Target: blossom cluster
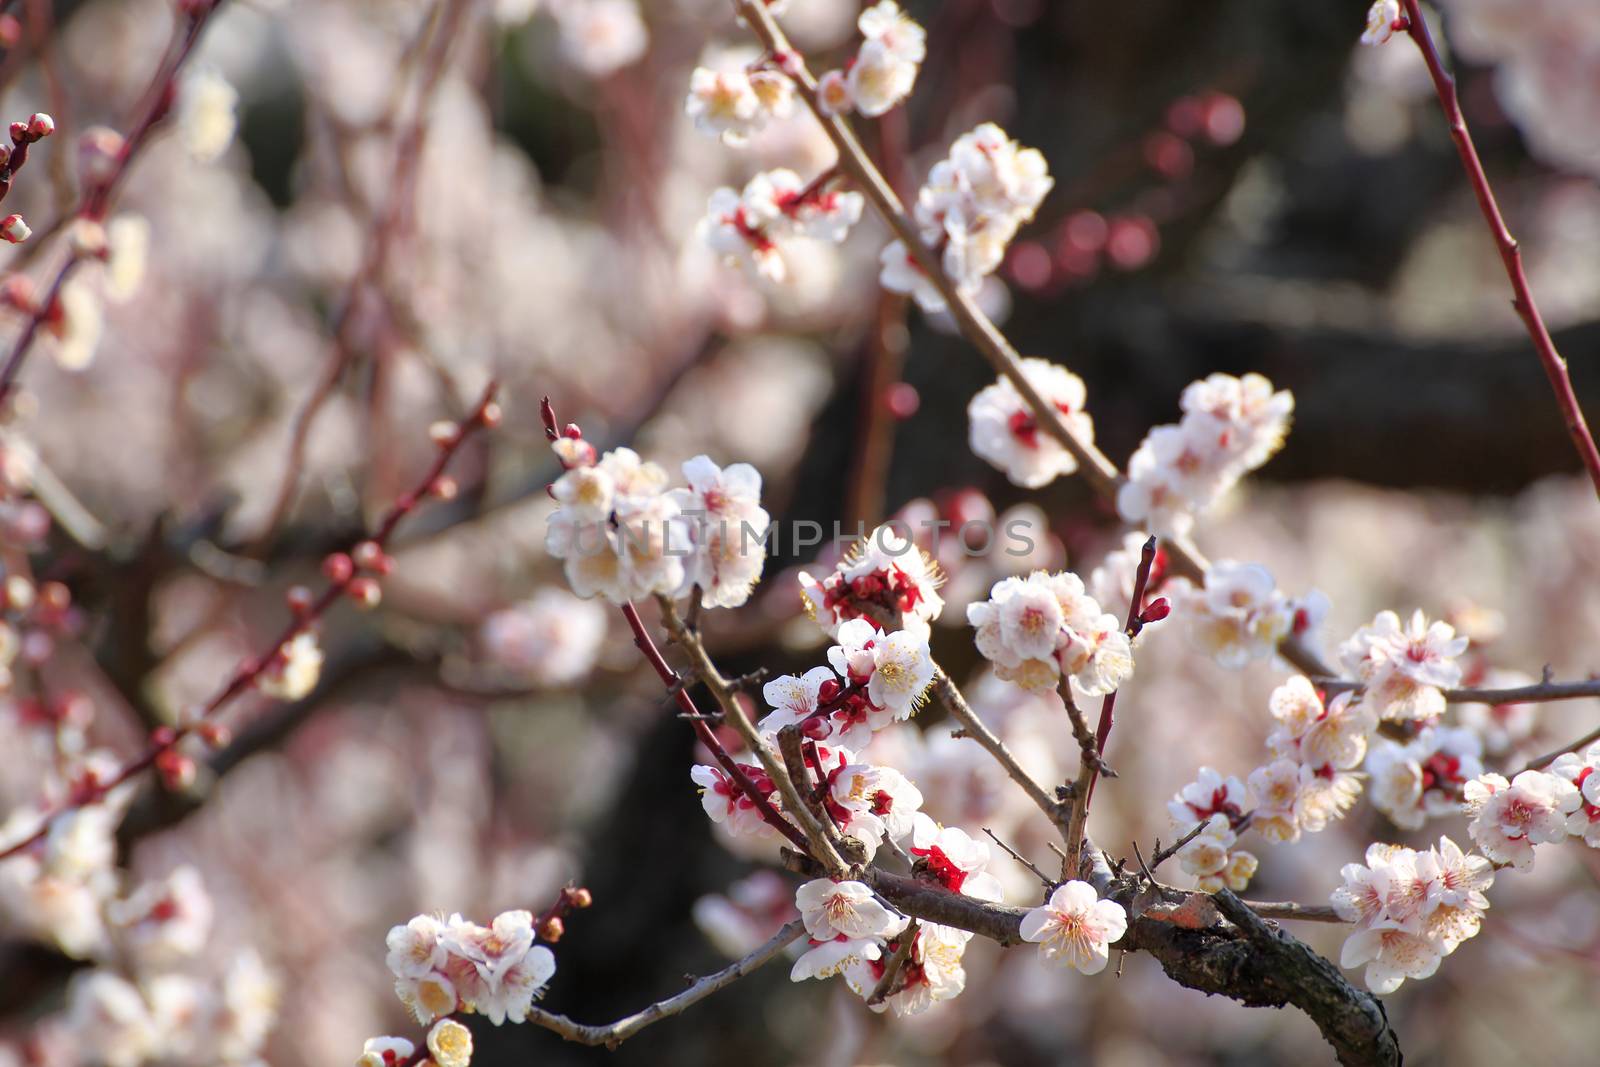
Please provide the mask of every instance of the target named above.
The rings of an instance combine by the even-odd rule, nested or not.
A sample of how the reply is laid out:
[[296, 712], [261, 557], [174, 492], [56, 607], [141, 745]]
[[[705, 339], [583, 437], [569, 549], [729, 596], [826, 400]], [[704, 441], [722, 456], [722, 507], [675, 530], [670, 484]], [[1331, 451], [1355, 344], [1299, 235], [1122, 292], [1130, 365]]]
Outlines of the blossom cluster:
[[816, 668], [802, 676], [782, 676], [765, 684], [762, 696], [775, 710], [761, 721], [760, 730], [772, 734], [795, 725], [809, 739], [857, 749], [869, 743], [873, 732], [912, 715], [923, 698], [935, 671], [925, 635], [904, 629], [886, 634], [862, 618], [842, 623], [827, 654], [830, 666]]
[[1194, 876], [1201, 891], [1214, 892], [1225, 887], [1241, 892], [1248, 884], [1260, 862], [1252, 852], [1236, 848], [1238, 836], [1246, 828], [1250, 800], [1247, 785], [1235, 776], [1224, 777], [1210, 767], [1201, 767], [1196, 780], [1183, 787], [1168, 803], [1167, 808], [1177, 833], [1188, 834], [1198, 825], [1204, 828], [1179, 851], [1178, 857], [1184, 870]]
[[712, 251], [728, 263], [750, 269], [759, 277], [773, 283], [783, 282], [789, 273], [783, 253], [786, 242], [800, 237], [840, 244], [863, 215], [864, 199], [860, 193], [827, 189], [831, 175], [807, 186], [794, 171], [780, 168], [755, 174], [741, 191], [725, 186], [713, 191], [699, 230]]
[[[984, 280], [1001, 265], [1008, 245], [1022, 225], [1031, 220], [1053, 184], [1045, 159], [1038, 150], [1021, 146], [994, 123], [985, 123], [955, 140], [946, 159], [935, 164], [919, 193], [914, 213], [922, 240], [939, 255], [945, 274], [961, 293], [971, 296], [979, 291]], [[934, 313], [945, 309], [944, 297], [904, 242], [896, 240], [881, 252], [880, 284], [890, 291], [912, 295], [925, 312]]]
[[1399, 827], [1413, 830], [1421, 828], [1428, 819], [1456, 815], [1460, 810], [1465, 785], [1482, 772], [1482, 739], [1470, 729], [1440, 725], [1425, 727], [1404, 743], [1380, 737], [1372, 741], [1365, 765], [1373, 805]]
[[1258, 565], [1221, 559], [1211, 564], [1200, 587], [1184, 579], [1174, 579], [1170, 586], [1175, 613], [1184, 620], [1193, 643], [1223, 666], [1234, 670], [1258, 659], [1270, 658], [1283, 640], [1309, 632], [1321, 622], [1329, 606], [1326, 597], [1315, 589], [1299, 599], [1281, 593], [1270, 571]]
[[[974, 454], [1005, 473], [1010, 482], [1024, 488], [1040, 488], [1058, 477], [1077, 471], [1077, 459], [1050, 433], [1039, 426], [1036, 416], [1010, 378], [1002, 377], [975, 395], [968, 406], [970, 446]], [[1060, 415], [1077, 439], [1091, 445], [1094, 439], [1093, 421], [1085, 410], [1086, 389], [1081, 379], [1065, 368], [1042, 359], [1027, 358], [1019, 364], [1028, 382]]]
[[1166, 538], [1187, 535], [1196, 517], [1249, 472], [1261, 467], [1282, 445], [1294, 407], [1294, 396], [1286, 390], [1275, 391], [1270, 381], [1256, 373], [1238, 377], [1218, 373], [1186, 386], [1179, 403], [1184, 413], [1178, 424], [1153, 428], [1129, 460], [1126, 480], [1116, 499], [1123, 519]]
[[710, 60], [710, 65], [697, 66], [692, 74], [684, 111], [700, 131], [722, 138], [723, 143], [733, 145], [743, 144], [771, 120], [789, 118], [795, 110], [793, 81], [781, 71], [759, 63], [751, 63], [748, 51], [735, 49], [721, 52]]
[[894, 0], [882, 0], [861, 13], [857, 26], [863, 37], [861, 45], [843, 69], [826, 72], [818, 78], [817, 93], [823, 112], [835, 115], [856, 111], [867, 117], [880, 117], [909, 97], [926, 54], [926, 34], [923, 28], [905, 14]]
[[1269, 841], [1293, 841], [1303, 832], [1321, 832], [1331, 820], [1342, 817], [1353, 805], [1361, 790], [1361, 778], [1353, 772], [1361, 765], [1378, 720], [1363, 700], [1348, 692], [1327, 701], [1304, 676], [1295, 676], [1272, 692], [1268, 705], [1277, 725], [1266, 741], [1276, 759], [1253, 771], [1247, 780], [1257, 802], [1251, 826]]
[[1351, 863], [1342, 867], [1343, 884], [1332, 892], [1331, 903], [1341, 918], [1357, 925], [1344, 943], [1340, 964], [1350, 969], [1365, 964], [1365, 981], [1372, 991], [1383, 994], [1395, 991], [1406, 979], [1426, 979], [1436, 971], [1442, 958], [1477, 933], [1488, 904], [1485, 893], [1495, 878], [1489, 860], [1465, 852], [1448, 837], [1441, 837], [1437, 846], [1422, 852], [1399, 846], [1374, 842], [1365, 853], [1365, 865]]
[[[1463, 785], [1463, 809], [1472, 817], [1467, 832], [1485, 855], [1496, 864], [1511, 865], [1521, 872], [1532, 870], [1535, 844], [1560, 842], [1568, 838], [1570, 825], [1587, 832], [1586, 798], [1566, 775], [1526, 769], [1509, 780], [1497, 773], [1482, 774]], [[1584, 756], [1563, 763], [1562, 770], [1569, 773], [1586, 760]], [[1581, 813], [1585, 816], [1583, 823], [1572, 818]]]
[[988, 600], [968, 605], [968, 622], [974, 627], [977, 650], [994, 665], [997, 675], [1030, 690], [1054, 688], [1066, 677], [1076, 692], [1089, 697], [1113, 692], [1133, 673], [1132, 645], [1120, 619], [1104, 611], [1086, 592], [1081, 578], [1070, 572], [1036, 572], [1025, 577], [1009, 577], [994, 585]]
[[524, 1021], [531, 1006], [555, 972], [555, 957], [549, 949], [536, 943], [532, 913], [520, 910], [500, 913], [487, 928], [453, 914], [447, 920], [424, 914], [390, 930], [387, 939], [387, 964], [395, 977], [396, 995], [422, 1025], [458, 1012], [480, 1013], [496, 1025]]
[[1366, 696], [1383, 719], [1398, 721], [1435, 719], [1444, 712], [1446, 701], [1442, 690], [1458, 686], [1463, 672], [1457, 660], [1467, 650], [1469, 638], [1457, 635], [1453, 627], [1442, 621], [1429, 622], [1419, 609], [1404, 626], [1394, 611], [1380, 611], [1371, 624], [1360, 629], [1338, 649], [1341, 666], [1364, 684]]
[[759, 503], [761, 475], [746, 463], [721, 468], [702, 455], [682, 465], [688, 487], [668, 490], [665, 470], [622, 447], [594, 459], [594, 449], [575, 434], [558, 438], [553, 447], [569, 469], [549, 489], [559, 507], [549, 518], [545, 544], [551, 555], [564, 560], [567, 580], [580, 597], [600, 595], [618, 603], [653, 594], [683, 597], [696, 589], [706, 607], [732, 607], [746, 602], [764, 564], [768, 515]]
[[[791, 980], [842, 976], [850, 990], [867, 1000], [873, 1011], [891, 1010], [899, 1016], [921, 1013], [937, 1002], [954, 998], [965, 988], [966, 975], [961, 963], [971, 932], [926, 922], [908, 931], [908, 919], [877, 901], [869, 887], [860, 882], [817, 879], [800, 886], [795, 898], [809, 937], [809, 949], [793, 964]], [[912, 819], [904, 841], [920, 876], [951, 892], [994, 903], [1002, 898], [1001, 884], [988, 870], [989, 848], [956, 827], [942, 826], [920, 811]], [[905, 959], [880, 1002], [873, 997], [887, 972], [888, 962], [900, 949], [903, 936], [913, 938]]]

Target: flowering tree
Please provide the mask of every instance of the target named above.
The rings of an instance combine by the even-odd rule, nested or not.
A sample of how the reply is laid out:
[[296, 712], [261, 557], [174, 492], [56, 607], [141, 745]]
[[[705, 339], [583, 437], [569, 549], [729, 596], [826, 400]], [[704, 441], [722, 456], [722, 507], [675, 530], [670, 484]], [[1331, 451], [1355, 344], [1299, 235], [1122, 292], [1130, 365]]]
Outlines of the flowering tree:
[[[1101, 447], [1109, 399], [1057, 358], [1025, 357], [1003, 330], [1010, 284], [1039, 296], [1153, 262], [1205, 144], [1224, 149], [1243, 136], [1243, 105], [1225, 92], [1180, 97], [1138, 154], [1163, 187], [1137, 213], [1052, 215], [1052, 164], [930, 73], [961, 58], [960, 13], [928, 29], [894, 1], [681, 0], [670, 14], [623, 0], [228, 5], [220, 0], [102, 4], [68, 18], [29, 1], [0, 5], [0, 80], [39, 97], [0, 151], [1, 238], [18, 247], [0, 291], [15, 328], [0, 374], [3, 602], [0, 923], [22, 1008], [0, 1019], [0, 1063], [242, 1064], [348, 1056], [364, 1067], [489, 1062], [517, 1032], [614, 1050], [786, 959], [792, 990], [763, 987], [762, 1001], [833, 996], [833, 1034], [796, 1041], [827, 1062], [857, 1062], [871, 1030], [928, 1056], [997, 1019], [1041, 1029], [1059, 1002], [1153, 998], [1185, 1013], [1202, 992], [1250, 1008], [1291, 1006], [1341, 1064], [1399, 1064], [1407, 1035], [1380, 999], [1456, 969], [1539, 875], [1600, 843], [1600, 731], [1558, 715], [1600, 695], [1600, 680], [1558, 681], [1549, 662], [1592, 655], [1594, 514], [1600, 456], [1471, 132], [1435, 28], [1415, 0], [1374, 3], [1360, 41], [1432, 94], [1587, 483], [1527, 519], [1503, 610], [1534, 616], [1532, 648], [1503, 638], [1503, 617], [1434, 584], [1482, 559], [1438, 541], [1495, 537], [1493, 521], [1433, 520], [1412, 544], [1335, 540], [1334, 593], [1285, 588], [1266, 563], [1293, 557], [1288, 507], [1250, 485], [1289, 442], [1297, 397], [1260, 374], [1205, 369], [1118, 465]], [[604, 1023], [578, 1022], [556, 998], [585, 937], [619, 925], [656, 878], [730, 857], [753, 867], [678, 908], [732, 962]], [[604, 220], [574, 214], [499, 137], [517, 118], [480, 106], [508, 33], [532, 20], [530, 61], [602, 119]], [[964, 439], [921, 409], [906, 351], [909, 322], [958, 337], [991, 379], [964, 396], [967, 450], [1017, 502], [1002, 514], [975, 488], [886, 508], [897, 425]], [[796, 338], [810, 330], [864, 347], [862, 411], [844, 462], [850, 531], [830, 538], [791, 501], [827, 361]], [[240, 97], [286, 59], [298, 69], [309, 147], [283, 212], [259, 202], [273, 179], [247, 169]], [[1529, 52], [1600, 28], [1581, 5], [1532, 25], [1500, 70], [1560, 101]], [[1592, 122], [1507, 106], [1561, 164], [1594, 166]], [[1488, 60], [1509, 13], [1482, 0], [1447, 5]], [[621, 752], [670, 783], [671, 818], [628, 796]], [[905, 114], [923, 95], [940, 108], [937, 137], [913, 151]], [[1385, 555], [1428, 579], [1357, 597]], [[626, 72], [652, 62], [665, 69], [678, 141], [650, 83]], [[675, 65], [652, 37], [672, 27], [700, 58]], [[995, 3], [983, 18], [1035, 22], [1034, 5]], [[604, 793], [633, 821], [604, 827], [594, 813]], [[69, 128], [99, 105], [127, 121]], [[624, 936], [596, 955], [649, 957]], [[594, 295], [623, 274], [628, 300]]]

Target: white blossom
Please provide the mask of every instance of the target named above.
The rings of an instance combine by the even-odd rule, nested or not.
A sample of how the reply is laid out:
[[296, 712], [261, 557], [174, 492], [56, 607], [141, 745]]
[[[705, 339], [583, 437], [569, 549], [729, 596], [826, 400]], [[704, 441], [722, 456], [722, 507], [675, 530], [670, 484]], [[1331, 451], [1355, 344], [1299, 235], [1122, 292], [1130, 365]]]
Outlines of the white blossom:
[[893, 936], [904, 930], [909, 920], [878, 901], [870, 888], [858, 881], [834, 881], [826, 877], [804, 883], [796, 891], [795, 902], [808, 933], [814, 941], [828, 941], [842, 935], [853, 940]]
[[1085, 974], [1100, 973], [1108, 963], [1110, 944], [1120, 939], [1126, 931], [1127, 917], [1125, 909], [1114, 901], [1100, 899], [1092, 886], [1085, 882], [1074, 880], [1063, 884], [1053, 891], [1047, 903], [1030, 910], [1021, 920], [1020, 933], [1024, 940], [1039, 944], [1041, 954], [1047, 959], [1064, 966], [1069, 966]]
[[[1033, 413], [1009, 378], [1002, 377], [976, 394], [968, 406], [970, 446], [975, 454], [1006, 474], [1011, 482], [1025, 488], [1037, 488], [1077, 469], [1077, 460], [1051, 433], [1040, 427]], [[1028, 358], [1020, 363], [1027, 381], [1056, 409], [1076, 437], [1087, 444], [1093, 442], [1093, 422], [1085, 411], [1086, 391], [1082, 380], [1064, 368], [1041, 359]]]
[[1549, 767], [1547, 772], [1572, 783], [1579, 791], [1581, 803], [1568, 817], [1566, 826], [1570, 835], [1582, 838], [1591, 848], [1600, 848], [1600, 774], [1595, 773], [1600, 767], [1600, 741], [1580, 753], [1563, 753]]
[[1522, 871], [1532, 870], [1534, 862], [1534, 844], [1560, 841], [1566, 837], [1568, 817], [1581, 807], [1584, 799], [1577, 788], [1563, 776], [1527, 769], [1508, 782], [1503, 776], [1491, 773], [1478, 776], [1465, 784], [1463, 791], [1464, 806], [1472, 818], [1467, 830], [1471, 838], [1489, 859], [1499, 864], [1510, 864]]
[[1381, 611], [1368, 626], [1360, 628], [1339, 650], [1341, 665], [1364, 683], [1366, 697], [1384, 720], [1429, 720], [1442, 714], [1446, 705], [1443, 690], [1460, 684], [1462, 671], [1457, 659], [1468, 647], [1468, 638], [1457, 636], [1450, 625], [1440, 620], [1429, 624], [1419, 609], [1404, 627], [1393, 611]]
[[997, 676], [1031, 690], [1054, 688], [1064, 676], [1071, 679], [1079, 693], [1091, 697], [1114, 691], [1133, 673], [1132, 647], [1120, 620], [1106, 612], [1085, 591], [1081, 579], [1069, 572], [1036, 572], [1024, 578], [1010, 576], [993, 586], [988, 600], [969, 604], [967, 614], [979, 652], [994, 664]]
[[851, 547], [832, 572], [819, 580], [804, 571], [799, 578], [807, 611], [829, 636], [837, 636], [841, 624], [852, 619], [866, 618], [885, 630], [909, 629], [927, 636], [930, 622], [940, 614], [944, 603], [936, 591], [944, 578], [937, 564], [911, 540], [885, 524]]
[[1401, 19], [1401, 9], [1397, 0], [1376, 0], [1369, 9], [1365, 29], [1360, 39], [1360, 43], [1366, 45], [1382, 45], [1393, 37], [1396, 25]]

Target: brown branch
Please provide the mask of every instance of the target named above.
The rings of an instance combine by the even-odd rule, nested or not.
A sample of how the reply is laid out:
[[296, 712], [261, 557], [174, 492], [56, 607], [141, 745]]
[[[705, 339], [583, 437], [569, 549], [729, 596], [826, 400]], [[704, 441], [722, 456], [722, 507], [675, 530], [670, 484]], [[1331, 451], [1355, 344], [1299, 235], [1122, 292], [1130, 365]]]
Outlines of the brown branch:
[[1422, 54], [1461, 162], [1484, 219], [1498, 251], [1513, 292], [1513, 307], [1524, 323], [1554, 393], [1568, 432], [1596, 490], [1600, 494], [1600, 454], [1575, 395], [1566, 362], [1557, 350], [1536, 303], [1524, 269], [1519, 245], [1509, 230], [1477, 152], [1461, 108], [1454, 79], [1446, 69], [1417, 0], [1402, 0], [1409, 34]]
[[1058, 829], [1065, 833], [1065, 808], [1048, 790], [1039, 783], [1021, 766], [1002, 740], [989, 729], [971, 708], [954, 682], [942, 667], [935, 665], [933, 692], [945, 709], [961, 726], [960, 735], [972, 739], [989, 752], [1011, 778]]
[[[1600, 679], [1589, 679], [1579, 682], [1546, 682], [1518, 687], [1491, 689], [1459, 688], [1442, 690], [1445, 700], [1450, 703], [1500, 705], [1526, 703], [1541, 703], [1595, 697], [1600, 697]], [[1313, 684], [1331, 696], [1342, 692], [1362, 692], [1365, 687], [1363, 683], [1347, 679], [1327, 677], [1312, 677]]]
[[1600, 740], [1600, 727], [1566, 745], [1531, 760], [1524, 766], [1523, 770], [1535, 770], [1543, 768], [1564, 754], [1582, 749]]
[[657, 1002], [640, 1011], [606, 1025], [584, 1025], [565, 1016], [534, 1008], [529, 1010], [527, 1021], [555, 1032], [567, 1040], [590, 1046], [602, 1046], [613, 1049], [648, 1026], [682, 1012], [775, 959], [805, 932], [803, 922], [796, 920], [786, 925], [761, 947], [723, 970], [696, 980], [688, 989], [674, 996]]
[[870, 1006], [880, 1005], [891, 994], [895, 982], [910, 956], [920, 930], [920, 924], [913, 919], [899, 937], [897, 948], [885, 966], [884, 973], [872, 991], [866, 1002]]

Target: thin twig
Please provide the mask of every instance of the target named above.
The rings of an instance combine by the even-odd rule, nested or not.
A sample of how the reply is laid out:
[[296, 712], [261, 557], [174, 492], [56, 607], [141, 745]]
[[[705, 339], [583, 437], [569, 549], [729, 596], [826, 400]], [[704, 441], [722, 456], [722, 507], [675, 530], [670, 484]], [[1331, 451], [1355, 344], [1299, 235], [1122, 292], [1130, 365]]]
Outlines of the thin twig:
[[1402, 0], [1407, 20], [1406, 28], [1423, 57], [1469, 183], [1499, 253], [1513, 293], [1513, 307], [1525, 325], [1552, 388], [1571, 439], [1595, 487], [1600, 495], [1600, 452], [1587, 425], [1571, 382], [1566, 362], [1559, 353], [1538, 308], [1526, 275], [1518, 242], [1510, 232], [1483, 167], [1462, 112], [1454, 78], [1446, 69], [1417, 0]]
[[984, 827], [983, 832], [987, 835], [1003, 850], [1017, 862], [1025, 867], [1040, 879], [1047, 891], [1052, 891], [1058, 883], [1051, 879], [1037, 866], [1005, 842], [988, 827]]
[[529, 1010], [527, 1021], [555, 1032], [567, 1040], [590, 1046], [603, 1046], [613, 1049], [648, 1026], [680, 1013], [753, 972], [780, 956], [788, 946], [805, 933], [803, 922], [796, 920], [786, 925], [761, 947], [723, 970], [699, 979], [683, 992], [655, 1003], [640, 1011], [606, 1025], [584, 1025], [565, 1016], [534, 1008]]
[[[1144, 625], [1143, 601], [1157, 553], [1158, 543], [1156, 536], [1151, 536], [1142, 547], [1140, 561], [1136, 569], [1130, 604], [1126, 617], [1125, 631], [1130, 640], [1138, 636]], [[1096, 756], [1103, 757], [1114, 722], [1114, 710], [1118, 692], [1114, 690], [1104, 697], [1095, 737]], [[1091, 772], [1083, 802], [1086, 819], [1099, 776]]]
[[1524, 770], [1535, 770], [1543, 768], [1564, 754], [1582, 749], [1600, 740], [1600, 727], [1562, 747], [1535, 758], [1525, 765]]
[[1168, 847], [1158, 849], [1147, 869], [1152, 872], [1167, 860], [1178, 853], [1205, 830], [1208, 824], [1204, 822], [1199, 822], [1178, 840]]
[[933, 692], [948, 713], [962, 725], [963, 735], [974, 740], [996, 760], [1009, 776], [1050, 820], [1052, 824], [1064, 830], [1063, 807], [1046, 788], [1036, 781], [1020, 764], [1006, 746], [973, 711], [954, 682], [943, 668], [936, 665], [933, 683]]

